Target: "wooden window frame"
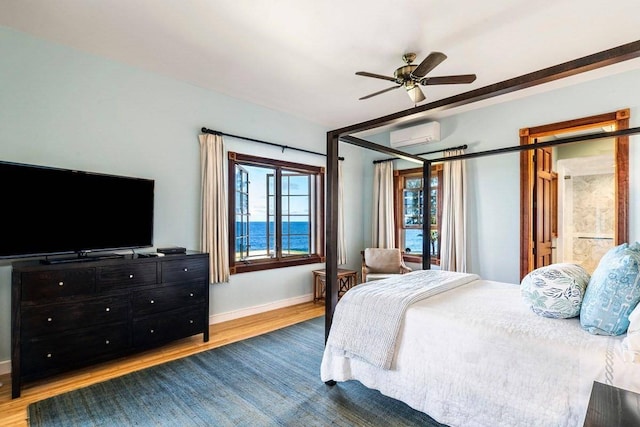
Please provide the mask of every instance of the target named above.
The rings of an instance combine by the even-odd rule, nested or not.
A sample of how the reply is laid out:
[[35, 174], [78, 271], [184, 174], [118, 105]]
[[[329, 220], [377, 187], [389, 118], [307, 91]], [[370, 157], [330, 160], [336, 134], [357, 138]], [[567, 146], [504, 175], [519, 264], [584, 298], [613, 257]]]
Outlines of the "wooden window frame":
[[[233, 152], [228, 152], [228, 185], [229, 203], [228, 212], [229, 224], [228, 231], [230, 272], [233, 274], [325, 262], [324, 252], [325, 246], [324, 207], [325, 191], [324, 187], [325, 179], [325, 168], [249, 155]], [[236, 190], [235, 173], [236, 165], [246, 165], [298, 172], [315, 176], [314, 198], [311, 204], [315, 207], [310, 214], [316, 225], [311, 230], [312, 236], [310, 254], [282, 256], [282, 248], [278, 245], [276, 257], [247, 260], [237, 260], [235, 250], [235, 227], [236, 207], [235, 194]], [[276, 218], [276, 230], [282, 230], [282, 219], [280, 213]], [[280, 198], [276, 198], [276, 211], [281, 213]], [[277, 178], [275, 183], [278, 187], [282, 184]], [[279, 188], [276, 194], [281, 194]]]
[[[404, 183], [407, 178], [418, 178], [422, 179], [423, 168], [411, 168], [413, 169], [397, 170], [394, 171], [394, 206], [395, 228], [395, 238], [398, 246], [403, 250], [404, 243], [402, 230], [404, 229], [403, 218], [403, 197]], [[438, 181], [436, 217], [436, 229], [438, 233], [438, 245], [437, 254], [440, 254], [441, 242], [442, 206], [442, 186], [443, 164], [431, 165], [431, 178], [436, 177]], [[422, 263], [423, 255], [407, 254], [403, 252], [403, 259], [405, 262], [418, 263]], [[430, 263], [434, 265], [440, 265], [440, 257], [430, 257]], [[423, 212], [423, 220], [430, 220], [431, 216]], [[430, 194], [423, 193], [423, 197], [430, 197]]]

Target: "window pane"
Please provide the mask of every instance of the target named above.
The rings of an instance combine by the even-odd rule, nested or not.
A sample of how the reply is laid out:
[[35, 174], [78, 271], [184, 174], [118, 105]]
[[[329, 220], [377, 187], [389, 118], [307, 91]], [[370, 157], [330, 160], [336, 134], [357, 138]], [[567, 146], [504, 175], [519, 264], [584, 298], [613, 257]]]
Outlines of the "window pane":
[[[289, 196], [289, 202], [290, 204], [288, 213], [292, 215], [309, 215], [309, 196]], [[283, 214], [287, 213], [283, 211]], [[284, 206], [284, 199], [283, 204]]]
[[298, 195], [308, 195], [309, 193], [310, 178], [309, 175], [303, 174], [297, 174], [293, 175], [288, 175], [288, 192], [285, 193], [283, 184], [283, 194]]
[[[273, 187], [273, 179], [275, 172], [274, 168], [249, 165], [242, 165], [236, 170], [242, 170], [242, 178], [236, 180], [247, 190], [243, 191], [236, 191], [236, 212], [242, 215], [244, 219], [236, 221], [236, 251], [243, 247], [242, 259], [270, 258], [275, 252], [275, 236], [274, 231], [269, 229], [268, 215], [272, 214], [275, 208], [269, 201], [274, 197], [268, 195], [268, 189]], [[242, 236], [238, 235], [238, 228], [244, 229]]]
[[283, 225], [282, 238], [282, 256], [295, 256], [311, 254], [310, 216], [310, 190], [311, 176], [306, 174], [302, 174], [290, 172], [283, 172], [282, 181], [282, 221]]
[[292, 255], [302, 255], [311, 253], [310, 250], [310, 241], [309, 224], [308, 222], [294, 221], [283, 221], [283, 256]]
[[250, 240], [249, 241], [249, 258], [263, 257], [267, 255], [268, 250], [267, 243], [267, 231], [266, 222], [262, 221], [252, 221], [249, 225]]
[[431, 189], [430, 205], [430, 209], [431, 225], [436, 225], [437, 223], [437, 189]]
[[422, 178], [407, 178], [405, 181], [405, 188], [409, 189], [416, 188], [422, 188]]
[[422, 224], [422, 190], [403, 190], [403, 197], [404, 202], [403, 209], [403, 220], [405, 226], [420, 225]]
[[[403, 229], [404, 249], [407, 254], [422, 255], [423, 234], [421, 229]], [[439, 237], [436, 229], [431, 230], [431, 239], [430, 256], [432, 257], [439, 258], [438, 246], [438, 241]]]
[[409, 254], [422, 255], [422, 229], [403, 229], [404, 241], [404, 251]]

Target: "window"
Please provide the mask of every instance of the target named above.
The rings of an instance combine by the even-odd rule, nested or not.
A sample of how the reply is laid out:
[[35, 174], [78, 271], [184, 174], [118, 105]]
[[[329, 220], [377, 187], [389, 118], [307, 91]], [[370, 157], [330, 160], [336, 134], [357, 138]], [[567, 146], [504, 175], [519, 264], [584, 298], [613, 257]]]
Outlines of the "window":
[[324, 262], [324, 224], [323, 220], [324, 206], [324, 168], [229, 152], [229, 194], [234, 196], [230, 197], [229, 214], [230, 263], [231, 274], [305, 264]]
[[[395, 171], [395, 181], [396, 195], [394, 200], [396, 216], [396, 239], [398, 246], [403, 249], [407, 260], [414, 262], [422, 262], [423, 248], [423, 226], [424, 216], [423, 207], [424, 189], [421, 168], [407, 170]], [[430, 251], [431, 263], [438, 265], [440, 256], [440, 228], [442, 212], [441, 199], [442, 165], [434, 165], [431, 171], [430, 211], [428, 217], [430, 223], [431, 243]]]

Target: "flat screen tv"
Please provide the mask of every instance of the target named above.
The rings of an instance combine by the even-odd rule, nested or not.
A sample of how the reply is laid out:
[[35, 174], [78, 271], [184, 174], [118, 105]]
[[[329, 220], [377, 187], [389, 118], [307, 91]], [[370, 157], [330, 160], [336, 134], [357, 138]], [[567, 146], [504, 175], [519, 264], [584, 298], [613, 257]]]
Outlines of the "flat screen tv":
[[0, 162], [0, 181], [2, 185], [0, 196], [4, 200], [0, 209], [0, 258], [10, 258], [72, 253], [82, 254], [93, 251], [128, 249], [152, 246], [153, 236], [154, 184], [152, 180], [6, 162]]

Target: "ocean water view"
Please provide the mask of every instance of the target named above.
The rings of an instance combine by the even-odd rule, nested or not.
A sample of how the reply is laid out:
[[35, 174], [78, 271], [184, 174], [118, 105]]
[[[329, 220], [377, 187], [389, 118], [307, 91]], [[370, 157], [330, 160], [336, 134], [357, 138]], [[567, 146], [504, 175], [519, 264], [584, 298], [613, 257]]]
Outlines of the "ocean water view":
[[[290, 253], [309, 253], [310, 247], [309, 226], [309, 222], [283, 222], [283, 251]], [[248, 241], [250, 254], [255, 255], [264, 254], [267, 249], [274, 250], [275, 246], [275, 222], [255, 221], [249, 223], [249, 236]], [[410, 253], [418, 254], [422, 254], [422, 230], [414, 229], [407, 229], [405, 236], [406, 241], [404, 250], [408, 248]], [[236, 222], [236, 236], [241, 235], [242, 228], [241, 223]], [[236, 240], [236, 251], [242, 251], [247, 248], [240, 248], [239, 244], [242, 240]], [[267, 246], [267, 231], [269, 231], [269, 236], [270, 244]], [[438, 244], [434, 241], [434, 247]], [[436, 251], [432, 250], [432, 254]]]
[[[416, 229], [405, 229], [405, 246], [403, 249], [408, 253], [418, 254], [422, 254], [423, 235], [422, 230]], [[438, 243], [437, 238], [432, 240], [431, 247], [431, 256], [439, 256], [436, 250]]]
[[[283, 251], [288, 252], [297, 252], [308, 253], [310, 247], [309, 222], [283, 222]], [[249, 251], [254, 252], [258, 251], [263, 252], [269, 248], [274, 251], [275, 243], [275, 222], [253, 221], [249, 223], [249, 237], [248, 241], [249, 245]], [[242, 230], [241, 223], [236, 222], [236, 236], [242, 235]], [[267, 234], [271, 243], [267, 246]], [[235, 250], [241, 250], [237, 246]]]

